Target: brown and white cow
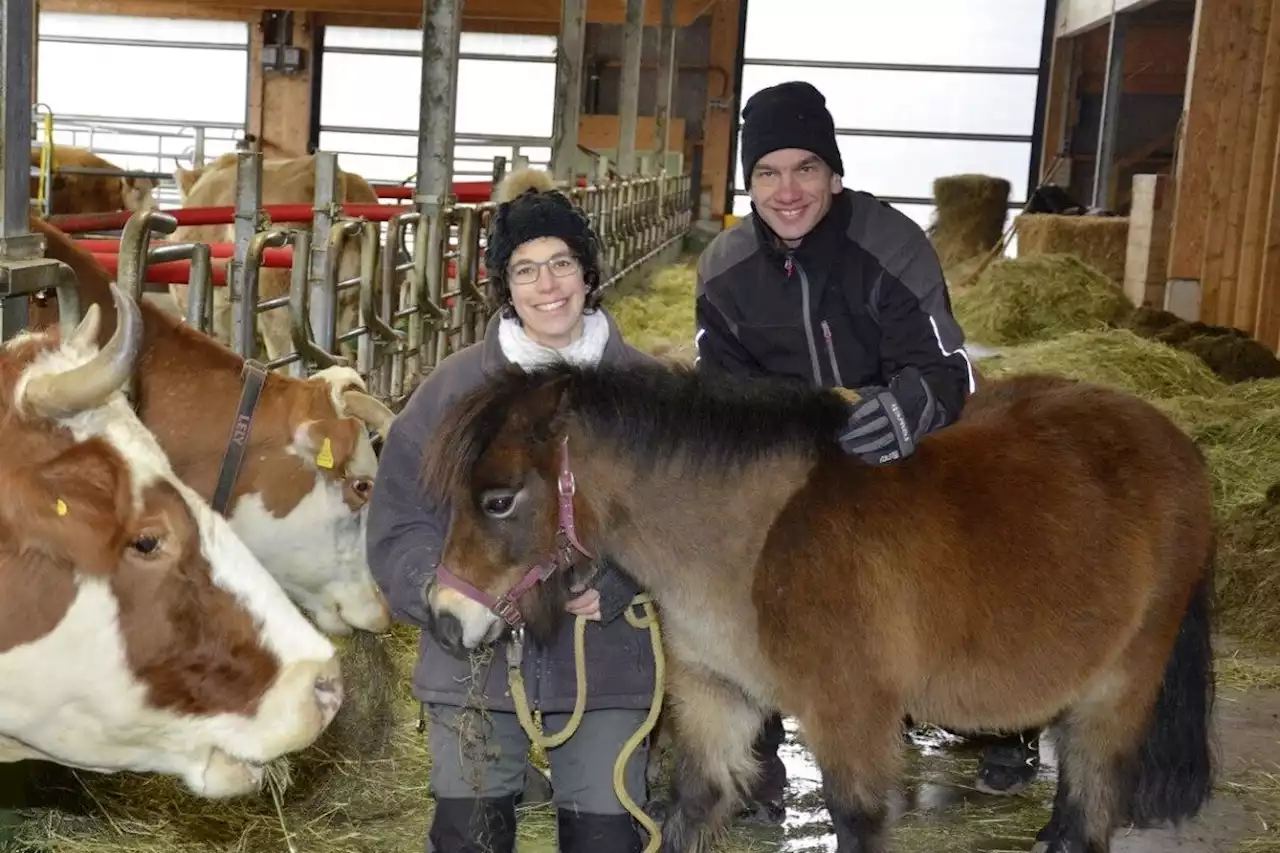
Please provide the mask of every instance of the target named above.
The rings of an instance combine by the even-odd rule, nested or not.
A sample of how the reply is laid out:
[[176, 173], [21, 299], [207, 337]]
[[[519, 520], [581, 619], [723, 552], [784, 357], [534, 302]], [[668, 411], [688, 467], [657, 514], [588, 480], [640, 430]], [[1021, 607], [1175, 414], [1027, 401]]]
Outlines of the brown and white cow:
[[[313, 204], [315, 197], [315, 156], [263, 158], [261, 190], [262, 205], [295, 204]], [[236, 190], [236, 155], [230, 152], [197, 169], [175, 171], [175, 178], [184, 207], [234, 206]], [[268, 359], [281, 357], [294, 350], [287, 309], [277, 308], [258, 315], [257, 325]], [[350, 203], [379, 203], [373, 187], [359, 175], [338, 169], [338, 200]], [[234, 225], [180, 226], [169, 239], [179, 241], [223, 243], [234, 241]], [[230, 341], [232, 317], [228, 288], [215, 288], [213, 302], [213, 336], [225, 343]], [[288, 295], [290, 288], [290, 269], [262, 268], [259, 277], [259, 301]], [[358, 325], [359, 289], [347, 289], [338, 295], [337, 328], [340, 333]], [[337, 272], [338, 282], [354, 278], [360, 274], [359, 240], [348, 240], [343, 247]], [[183, 317], [187, 309], [187, 284], [170, 284], [170, 293]], [[274, 228], [310, 228], [311, 222], [272, 222]], [[354, 357], [354, 349], [345, 355]]]
[[[154, 193], [158, 183], [151, 178], [104, 175], [58, 173], [60, 169], [69, 167], [103, 169], [124, 172], [119, 166], [86, 149], [65, 145], [54, 145], [51, 180], [47, 190], [52, 202], [51, 215], [102, 213], [124, 210], [136, 211], [154, 209], [157, 205]], [[40, 149], [31, 149], [30, 166], [40, 168], [42, 155]], [[34, 174], [30, 181], [30, 197], [35, 200], [38, 190], [38, 179]]]
[[131, 771], [176, 774], [194, 793], [211, 798], [249, 793], [261, 785], [263, 763], [311, 745], [333, 719], [343, 700], [343, 686], [334, 646], [308, 622], [222, 517], [176, 475], [160, 446], [120, 393], [142, 346], [142, 319], [136, 303], [113, 288], [119, 320], [107, 345], [98, 350], [101, 309], [90, 305], [75, 332], [63, 341], [57, 331], [24, 333], [0, 346], [0, 602], [0, 762], [35, 758], [102, 772]]
[[[252, 420], [245, 451], [225, 513], [232, 527], [292, 598], [329, 634], [349, 634], [353, 627], [378, 632], [390, 627], [388, 607], [368, 568], [365, 546], [366, 519], [377, 465], [368, 427], [385, 433], [395, 415], [367, 392], [361, 377], [351, 368], [331, 368], [304, 380], [269, 372]], [[159, 441], [179, 476], [208, 501], [213, 498], [241, 399], [245, 361], [230, 349], [144, 301], [141, 309], [145, 331], [134, 396], [139, 416]], [[68, 264], [77, 275], [82, 305], [97, 304], [103, 313], [101, 338], [111, 333], [115, 320], [108, 272], [86, 251], [81, 249], [64, 233], [33, 216], [30, 227], [46, 239], [46, 255]]]

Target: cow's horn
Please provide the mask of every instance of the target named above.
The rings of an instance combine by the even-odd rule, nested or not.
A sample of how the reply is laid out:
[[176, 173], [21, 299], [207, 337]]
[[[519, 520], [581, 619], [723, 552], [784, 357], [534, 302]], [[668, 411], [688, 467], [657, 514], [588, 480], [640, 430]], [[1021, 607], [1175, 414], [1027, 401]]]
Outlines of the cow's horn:
[[372, 427], [385, 439], [395, 415], [390, 409], [370, 394], [358, 390], [350, 389], [342, 392], [342, 399], [350, 413]]
[[[29, 411], [45, 417], [63, 417], [101, 405], [111, 394], [120, 389], [131, 375], [143, 341], [143, 326], [140, 309], [134, 299], [122, 292], [114, 282], [109, 285], [116, 308], [117, 320], [115, 332], [110, 340], [89, 362], [63, 373], [34, 376], [26, 387], [24, 402]], [[87, 312], [72, 336], [72, 341], [82, 344], [96, 339], [100, 313], [94, 304]]]

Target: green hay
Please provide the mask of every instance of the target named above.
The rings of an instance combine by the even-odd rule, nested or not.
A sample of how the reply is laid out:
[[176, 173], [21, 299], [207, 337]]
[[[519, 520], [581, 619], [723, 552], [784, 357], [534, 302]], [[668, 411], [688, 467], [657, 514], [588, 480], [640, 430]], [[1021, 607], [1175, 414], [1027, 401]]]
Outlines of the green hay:
[[690, 262], [670, 266], [656, 272], [647, 285], [616, 297], [606, 304], [629, 343], [638, 349], [655, 356], [676, 360], [692, 360], [693, 354], [696, 263]]
[[1124, 329], [1108, 329], [1091, 332], [1072, 332], [1051, 340], [1004, 349], [996, 356], [978, 362], [982, 375], [993, 377], [1032, 372], [1047, 372], [1113, 387], [1148, 398], [1177, 397], [1187, 395], [1217, 396], [1224, 386], [1198, 358], [1158, 343], [1143, 339]]
[[953, 295], [953, 308], [958, 321], [971, 340], [990, 346], [1012, 345], [1052, 339], [1071, 332], [1103, 329], [1124, 322], [1132, 309], [1121, 289], [1096, 269], [1071, 255], [1039, 255], [997, 260], [970, 286], [956, 289]]
[[1006, 179], [978, 174], [964, 174], [937, 178], [932, 185], [937, 213], [928, 230], [928, 235], [936, 250], [943, 268], [949, 270], [959, 264], [986, 253], [999, 242], [1005, 228], [1011, 184]]
[[[1218, 579], [1216, 588], [1222, 627], [1232, 635], [1246, 641], [1274, 644], [1280, 637], [1280, 496], [1278, 487], [1270, 497], [1256, 503], [1235, 508], [1224, 519], [1219, 537]], [[1280, 688], [1280, 680], [1273, 686]]]

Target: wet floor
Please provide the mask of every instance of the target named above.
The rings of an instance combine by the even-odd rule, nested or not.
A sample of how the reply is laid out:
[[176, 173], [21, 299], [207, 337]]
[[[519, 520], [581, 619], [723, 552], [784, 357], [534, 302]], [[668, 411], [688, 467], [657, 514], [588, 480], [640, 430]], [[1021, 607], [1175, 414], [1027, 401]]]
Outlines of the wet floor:
[[[1047, 821], [1056, 775], [1056, 758], [1050, 737], [1040, 741], [1041, 766], [1037, 782], [1024, 793], [1010, 798], [986, 795], [971, 786], [980, 754], [977, 747], [938, 729], [913, 730], [903, 781], [891, 802], [893, 829], [890, 847], [896, 853], [1025, 853], [1033, 847], [1035, 832]], [[1280, 818], [1275, 802], [1260, 805], [1239, 782], [1258, 774], [1280, 774], [1280, 690], [1220, 690], [1217, 708], [1218, 742], [1224, 787], [1197, 819], [1178, 830], [1151, 830], [1116, 834], [1112, 853], [1220, 853], [1253, 848], [1240, 845], [1265, 837], [1280, 850], [1280, 837], [1274, 834]], [[758, 829], [737, 828], [720, 850], [724, 853], [835, 853], [836, 842], [829, 816], [820, 797], [821, 779], [794, 721], [787, 720], [787, 738], [779, 753], [787, 766], [790, 779], [785, 821], [780, 828]]]

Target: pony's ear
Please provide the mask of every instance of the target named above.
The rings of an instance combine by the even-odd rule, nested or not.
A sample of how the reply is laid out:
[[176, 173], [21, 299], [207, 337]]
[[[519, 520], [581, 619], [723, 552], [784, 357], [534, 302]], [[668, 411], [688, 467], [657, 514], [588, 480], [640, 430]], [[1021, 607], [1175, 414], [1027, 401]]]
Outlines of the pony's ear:
[[553, 440], [563, 429], [567, 420], [569, 409], [568, 377], [561, 376], [556, 378], [539, 388], [534, 394], [528, 411], [533, 439], [539, 443], [543, 443]]

